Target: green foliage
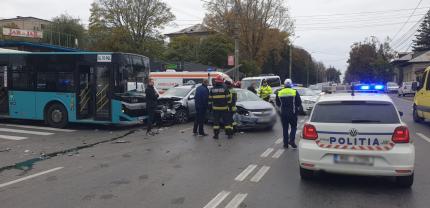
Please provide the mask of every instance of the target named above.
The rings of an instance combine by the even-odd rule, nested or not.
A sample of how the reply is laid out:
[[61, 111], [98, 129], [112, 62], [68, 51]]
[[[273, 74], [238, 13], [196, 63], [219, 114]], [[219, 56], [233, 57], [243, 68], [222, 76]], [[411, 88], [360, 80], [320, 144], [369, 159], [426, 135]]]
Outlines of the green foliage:
[[327, 81], [331, 81], [336, 83], [340, 83], [340, 78], [341, 72], [333, 67], [331, 67], [327, 69], [325, 73], [326, 73]]
[[228, 55], [233, 53], [234, 47], [232, 40], [225, 36], [220, 34], [216, 34], [200, 39], [199, 37], [184, 35], [177, 37], [172, 38], [169, 44], [164, 56], [167, 60], [172, 61], [183, 61], [194, 62], [214, 66], [221, 68], [227, 68], [227, 59]]
[[256, 62], [252, 60], [245, 60], [241, 62], [242, 66], [240, 67], [240, 71], [245, 74], [245, 75], [249, 77], [250, 76], [255, 76], [259, 74], [257, 72], [259, 71], [258, 66]]
[[[47, 42], [67, 47], [76, 47], [85, 48], [86, 46], [87, 34], [85, 29], [80, 19], [71, 16], [67, 14], [63, 14], [53, 18], [51, 23], [47, 27], [44, 31], [44, 41]], [[78, 41], [78, 45], [75, 45], [75, 39], [79, 40]]]
[[97, 0], [92, 4], [90, 18], [89, 31], [91, 43], [91, 49], [96, 50], [103, 50], [129, 52], [142, 54], [151, 57], [158, 57], [162, 55], [164, 48], [164, 41], [159, 31], [167, 24], [175, 18], [167, 4], [159, 0]]
[[354, 43], [352, 46], [350, 53], [350, 57], [348, 61], [349, 65], [346, 72], [345, 77], [345, 82], [359, 81], [366, 82], [386, 82], [392, 79], [393, 72], [393, 68], [389, 61], [394, 57], [393, 52], [388, 43], [389, 42], [381, 43], [375, 38], [362, 42]]
[[414, 46], [413, 47], [414, 51], [423, 51], [430, 50], [430, 10], [429, 10], [426, 15], [423, 21], [420, 25], [420, 28], [417, 30], [418, 32], [417, 36], [416, 34], [416, 39], [414, 40], [413, 41]]

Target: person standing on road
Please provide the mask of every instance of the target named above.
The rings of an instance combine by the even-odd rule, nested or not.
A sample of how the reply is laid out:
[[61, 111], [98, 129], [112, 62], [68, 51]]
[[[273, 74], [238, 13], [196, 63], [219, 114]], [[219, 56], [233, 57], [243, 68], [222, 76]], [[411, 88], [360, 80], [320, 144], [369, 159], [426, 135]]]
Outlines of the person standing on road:
[[[294, 148], [297, 148], [297, 145], [295, 143], [295, 138], [297, 127], [298, 114], [300, 106], [302, 105], [301, 98], [297, 90], [292, 89], [292, 79], [286, 79], [284, 83], [285, 87], [277, 92], [276, 97], [276, 104], [281, 110], [281, 120], [283, 128], [283, 138], [284, 148], [288, 148], [289, 145]], [[291, 126], [291, 131], [289, 135], [288, 133], [289, 129], [289, 125]]]
[[237, 124], [234, 120], [234, 114], [236, 113], [237, 109], [236, 105], [237, 99], [237, 93], [235, 89], [234, 90], [233, 85], [230, 81], [226, 81], [225, 83], [227, 88], [232, 96], [232, 98], [231, 102], [229, 106], [229, 117], [230, 121], [232, 121], [233, 130], [233, 134], [236, 133], [237, 129]]
[[156, 133], [152, 131], [152, 128], [155, 117], [155, 113], [159, 96], [154, 87], [154, 81], [153, 79], [149, 79], [149, 81], [147, 87], [145, 91], [146, 97], [146, 107], [148, 118], [147, 126], [147, 130], [146, 134], [148, 135], [149, 134], [153, 136], [156, 134]]
[[209, 98], [208, 81], [207, 79], [203, 80], [203, 81], [201, 86], [197, 87], [195, 95], [195, 103], [196, 117], [194, 123], [193, 134], [196, 135], [198, 134], [202, 136], [207, 136], [207, 135], [204, 131], [204, 123], [206, 116], [206, 114], [208, 107]]
[[262, 82], [262, 86], [260, 88], [259, 92], [260, 98], [261, 98], [266, 101], [268, 102], [270, 98], [270, 96], [273, 92], [271, 88], [268, 84], [266, 79], [263, 79]]
[[252, 83], [247, 89], [255, 94], [257, 94], [256, 88], [256, 84], [254, 83]]
[[232, 100], [232, 96], [228, 89], [225, 87], [223, 79], [221, 75], [217, 75], [213, 80], [215, 82], [213, 87], [210, 91], [209, 96], [209, 104], [212, 111], [213, 117], [213, 124], [214, 134], [213, 138], [218, 140], [219, 136], [221, 119], [224, 125], [225, 131], [229, 139], [232, 139], [232, 135], [233, 130], [232, 123], [229, 116], [229, 106]]

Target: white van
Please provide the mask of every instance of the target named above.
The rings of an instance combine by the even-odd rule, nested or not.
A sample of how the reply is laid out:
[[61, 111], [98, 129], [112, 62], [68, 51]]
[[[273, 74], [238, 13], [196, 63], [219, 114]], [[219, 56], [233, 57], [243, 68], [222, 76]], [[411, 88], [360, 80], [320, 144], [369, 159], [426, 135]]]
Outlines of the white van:
[[227, 74], [220, 72], [173, 72], [170, 71], [166, 72], [150, 72], [150, 78], [154, 79], [155, 87], [161, 94], [167, 90], [173, 87], [186, 85], [190, 85], [202, 83], [203, 79], [209, 79], [209, 85], [213, 84], [212, 83], [212, 79], [218, 75], [222, 76], [224, 80], [233, 81]]

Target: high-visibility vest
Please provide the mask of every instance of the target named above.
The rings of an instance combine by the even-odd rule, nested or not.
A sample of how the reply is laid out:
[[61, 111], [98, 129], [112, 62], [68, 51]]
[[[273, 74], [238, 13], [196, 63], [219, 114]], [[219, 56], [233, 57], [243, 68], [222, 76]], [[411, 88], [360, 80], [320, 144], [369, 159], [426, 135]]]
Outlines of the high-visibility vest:
[[296, 110], [295, 101], [297, 93], [298, 92], [294, 89], [290, 88], [286, 87], [288, 88], [284, 88], [278, 91], [277, 95], [279, 99], [281, 102], [281, 111], [287, 111], [295, 113]]
[[230, 109], [232, 112], [236, 112], [237, 110], [236, 104], [237, 100], [237, 94], [236, 90], [235, 90], [233, 88], [229, 89], [229, 90], [232, 96], [232, 100], [230, 105]]
[[269, 98], [272, 93], [272, 90], [270, 86], [268, 85], [266, 86], [261, 86], [259, 91], [260, 97], [260, 98], [264, 99], [264, 100]]
[[222, 85], [220, 86], [215, 86], [210, 90], [209, 97], [209, 103], [212, 107], [212, 110], [217, 111], [228, 111], [232, 101], [232, 96], [229, 90], [223, 86]]

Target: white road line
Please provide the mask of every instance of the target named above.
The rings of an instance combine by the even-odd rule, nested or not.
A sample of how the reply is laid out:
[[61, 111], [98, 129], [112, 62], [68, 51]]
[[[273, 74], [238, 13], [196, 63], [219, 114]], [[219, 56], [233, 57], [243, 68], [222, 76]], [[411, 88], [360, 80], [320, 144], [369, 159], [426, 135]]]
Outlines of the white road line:
[[187, 128], [180, 130], [180, 132], [184, 132], [192, 129], [192, 127], [188, 127], [190, 128]]
[[235, 179], [237, 181], [241, 181], [245, 180], [248, 175], [258, 166], [254, 164], [250, 164], [247, 168], [240, 173]]
[[283, 142], [283, 138], [280, 138], [276, 140], [275, 143], [276, 144], [281, 144]]
[[269, 166], [265, 166], [261, 167], [259, 171], [251, 178], [251, 182], [259, 182], [263, 176], [267, 173], [270, 168]]
[[1, 188], [18, 183], [26, 180], [40, 176], [46, 174], [63, 169], [63, 167], [59, 167], [55, 168], [45, 171], [31, 175], [25, 177], [12, 181], [6, 183], [0, 184], [0, 188]]
[[279, 149], [273, 154], [272, 158], [277, 159], [283, 154], [285, 150], [283, 149]]
[[265, 150], [260, 156], [260, 157], [265, 158], [269, 156], [269, 154], [273, 152], [275, 150], [273, 148], [269, 148]]
[[215, 208], [228, 196], [231, 192], [226, 191], [222, 191], [216, 195], [206, 206], [203, 207], [205, 208]]
[[239, 193], [224, 207], [227, 208], [238, 208], [240, 205], [244, 200], [247, 196], [249, 194], [243, 193]]
[[7, 135], [0, 135], [0, 139], [13, 140], [17, 141], [20, 140], [24, 140], [28, 138], [28, 137], [13, 136]]
[[45, 130], [50, 131], [67, 132], [75, 132], [76, 130], [67, 129], [63, 129], [47, 127], [32, 126], [26, 125], [20, 125], [8, 124], [3, 125], [5, 126], [12, 127], [25, 128], [32, 129]]
[[0, 132], [11, 132], [15, 133], [30, 134], [37, 135], [46, 136], [54, 134], [55, 133], [46, 132], [32, 131], [16, 129], [4, 128], [0, 128]]
[[430, 138], [421, 133], [415, 133], [423, 139], [430, 143]]

